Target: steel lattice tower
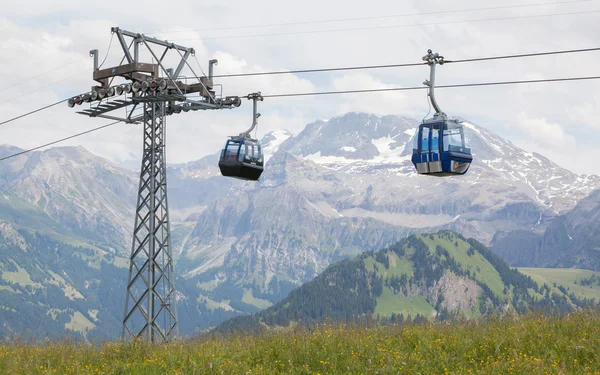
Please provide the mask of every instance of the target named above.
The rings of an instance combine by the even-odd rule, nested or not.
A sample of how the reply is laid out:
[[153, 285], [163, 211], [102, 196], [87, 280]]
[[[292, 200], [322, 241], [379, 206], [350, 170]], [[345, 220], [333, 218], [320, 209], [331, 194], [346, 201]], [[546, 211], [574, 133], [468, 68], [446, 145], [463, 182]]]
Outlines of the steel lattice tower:
[[[232, 108], [241, 106], [241, 99], [236, 96], [223, 97], [215, 94], [212, 76], [214, 60], [209, 61], [209, 76], [198, 77], [186, 59], [195, 53], [193, 49], [124, 30], [115, 27], [110, 30], [116, 35], [123, 50], [121, 65], [100, 70], [98, 63], [98, 50], [93, 50], [89, 52], [94, 58], [94, 80], [100, 83], [88, 92], [70, 99], [68, 105], [72, 107], [90, 102], [90, 107], [77, 113], [93, 117], [99, 117], [131, 123], [143, 123], [143, 151], [130, 260], [122, 333], [122, 337], [142, 338], [151, 342], [167, 340], [178, 333], [174, 264], [171, 243], [167, 193], [166, 158], [166, 116], [189, 111]], [[175, 68], [165, 69], [164, 64], [168, 51], [178, 52], [179, 63]], [[186, 65], [199, 82], [190, 84], [177, 80]], [[145, 46], [154, 63], [140, 63], [140, 45]], [[110, 86], [116, 77], [123, 78], [131, 82]], [[165, 47], [161, 55], [156, 54], [152, 47]], [[107, 113], [124, 109], [124, 115], [118, 116]], [[198, 94], [194, 99], [190, 99], [190, 94]], [[124, 37], [131, 38], [129, 45]], [[120, 100], [113, 97], [123, 96]]]
[[122, 336], [127, 332], [131, 336], [145, 336], [150, 341], [160, 338], [165, 340], [172, 334], [177, 332], [177, 319], [175, 287], [168, 207], [165, 150], [165, 102], [148, 102], [143, 105], [145, 112], [143, 150], [135, 222], [128, 280], [125, 313]]

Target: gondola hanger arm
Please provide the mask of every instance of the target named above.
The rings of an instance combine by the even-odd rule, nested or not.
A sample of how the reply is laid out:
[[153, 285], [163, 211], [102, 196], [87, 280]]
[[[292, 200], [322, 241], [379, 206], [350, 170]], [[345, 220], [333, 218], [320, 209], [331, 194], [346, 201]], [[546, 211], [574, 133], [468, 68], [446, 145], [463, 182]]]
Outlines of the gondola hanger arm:
[[258, 101], [263, 101], [264, 99], [260, 91], [259, 92], [253, 93], [250, 94], [246, 96], [247, 99], [252, 100], [253, 100], [253, 119], [251, 127], [246, 131], [242, 133], [240, 133], [240, 137], [245, 138], [251, 138], [250, 134], [256, 127], [258, 123], [257, 120], [261, 115], [258, 111], [257, 104]]
[[445, 61], [444, 62], [444, 57], [436, 53], [432, 53], [431, 49], [427, 50], [427, 55], [423, 56], [422, 60], [426, 62], [430, 67], [430, 79], [425, 81], [424, 85], [429, 87], [429, 93], [428, 95], [431, 103], [436, 112], [435, 116], [446, 117], [446, 115], [441, 109], [435, 100], [435, 96], [434, 92], [435, 88], [435, 66], [438, 64], [443, 65]]

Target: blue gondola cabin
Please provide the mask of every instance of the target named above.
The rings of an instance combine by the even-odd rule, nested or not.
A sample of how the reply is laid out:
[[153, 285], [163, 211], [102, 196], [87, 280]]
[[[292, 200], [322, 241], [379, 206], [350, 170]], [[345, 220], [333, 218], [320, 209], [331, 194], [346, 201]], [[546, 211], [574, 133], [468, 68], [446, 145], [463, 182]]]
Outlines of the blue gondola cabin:
[[418, 173], [441, 177], [446, 176], [465, 174], [468, 170], [473, 159], [472, 155], [464, 134], [464, 127], [455, 120], [451, 120], [441, 117], [434, 116], [434, 117], [423, 122], [419, 127], [413, 138], [413, 150], [412, 161]]

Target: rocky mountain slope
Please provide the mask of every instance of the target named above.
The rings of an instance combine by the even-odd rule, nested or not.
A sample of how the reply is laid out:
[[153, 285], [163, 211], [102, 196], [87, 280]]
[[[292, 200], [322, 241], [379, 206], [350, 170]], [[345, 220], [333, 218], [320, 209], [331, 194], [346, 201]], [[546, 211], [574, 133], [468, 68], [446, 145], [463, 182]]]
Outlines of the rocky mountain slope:
[[329, 320], [336, 322], [356, 321], [368, 317], [389, 319], [399, 321], [424, 318], [442, 320], [458, 315], [473, 317], [494, 313], [523, 313], [536, 309], [547, 311], [566, 312], [585, 307], [600, 306], [600, 301], [582, 297], [560, 285], [539, 284], [531, 278], [510, 267], [476, 240], [468, 240], [449, 231], [441, 231], [435, 234], [414, 235], [376, 253], [366, 252], [355, 258], [349, 259], [330, 265], [321, 275], [291, 292], [285, 299], [273, 306], [254, 315], [235, 318], [220, 325], [216, 330], [223, 332], [242, 330], [259, 330], [264, 327], [289, 326], [293, 323], [314, 324]]
[[[90, 153], [81, 147], [60, 147], [41, 152], [25, 154], [0, 163], [0, 198], [7, 202], [21, 202], [38, 207], [47, 216], [76, 235], [83, 237], [90, 241], [108, 243], [117, 251], [121, 252], [128, 247], [133, 226], [132, 220], [136, 195], [137, 178], [135, 174], [124, 170], [109, 162]], [[2, 146], [0, 154], [11, 154], [19, 150], [15, 148]], [[0, 212], [0, 218], [11, 219], [6, 212]]]
[[574, 209], [554, 219], [542, 235], [538, 235], [526, 232], [498, 233], [494, 246], [494, 251], [504, 258], [511, 264], [517, 266], [548, 267], [574, 267], [600, 271], [600, 215], [599, 211], [600, 205], [600, 191], [595, 191], [587, 197], [579, 202]]

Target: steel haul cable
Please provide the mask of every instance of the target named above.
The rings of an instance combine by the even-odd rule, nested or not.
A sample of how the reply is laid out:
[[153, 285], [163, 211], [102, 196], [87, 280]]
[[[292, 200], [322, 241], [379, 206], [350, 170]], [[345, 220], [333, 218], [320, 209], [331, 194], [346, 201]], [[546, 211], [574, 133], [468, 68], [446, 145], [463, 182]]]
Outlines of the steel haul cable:
[[[436, 85], [435, 89], [450, 88], [474, 87], [523, 84], [546, 83], [572, 81], [595, 80], [600, 78], [600, 76], [588, 76], [586, 77], [575, 77], [546, 79], [532, 80], [512, 81], [492, 82], [474, 83], [460, 84], [442, 85]], [[308, 92], [304, 93], [273, 94], [271, 95], [261, 95], [265, 98], [296, 97], [301, 96], [334, 95], [358, 93], [361, 93], [395, 91], [400, 91], [421, 90], [429, 88], [425, 86], [419, 86], [415, 87], [404, 87], [390, 88], [368, 89], [349, 90], [339, 91]]]
[[[426, 64], [420, 61], [419, 63], [380, 65], [345, 67], [281, 71], [246, 73], [213, 76], [217, 78], [254, 76], [267, 75], [308, 73], [351, 70], [376, 69], [384, 68], [418, 66]], [[600, 47], [589, 48], [520, 54], [506, 55], [464, 59], [459, 59], [446, 61], [445, 64], [476, 62], [507, 59], [554, 55], [585, 52], [600, 51]], [[414, 90], [423, 89], [426, 87], [407, 87], [403, 88], [371, 89], [323, 92], [262, 95], [265, 97], [284, 97], [339, 94], [355, 93]], [[566, 78], [543, 80], [515, 81], [489, 83], [475, 83], [460, 85], [437, 86], [437, 88], [464, 87], [501, 85], [533, 83], [584, 80], [595, 79], [599, 77], [578, 77], [574, 78]], [[0, 122], [0, 126], [52, 107], [70, 100], [68, 98], [63, 100], [47, 105], [26, 113]]]
[[[525, 84], [548, 83], [593, 80], [600, 79], [600, 76], [587, 76], [585, 77], [573, 77], [533, 80], [511, 81], [472, 83], [444, 85], [436, 86], [436, 88], [453, 88], [474, 87], [491, 86], [508, 85]], [[364, 93], [395, 91], [422, 90], [428, 88], [425, 86], [420, 86], [416, 87], [409, 87], [389, 88], [371, 89], [357, 90], [335, 91], [283, 94], [261, 95], [265, 98], [297, 97], [302, 96], [330, 95], [341, 94]], [[115, 122], [95, 128], [64, 138], [48, 143], [1, 158], [0, 162], [32, 151], [74, 138], [115, 125], [122, 121], [115, 121]]]
[[471, 12], [492, 10], [511, 9], [529, 7], [568, 4], [585, 2], [589, 2], [594, 0], [574, 0], [570, 1], [562, 1], [535, 3], [512, 5], [496, 6], [480, 8], [473, 8], [438, 11], [399, 14], [391, 15], [363, 17], [347, 18], [323, 20], [306, 21], [302, 21], [283, 23], [239, 26], [231, 26], [214, 28], [190, 29], [167, 31], [156, 31], [151, 33], [164, 35], [197, 31], [213, 31], [268, 27], [274, 27], [311, 24], [357, 21], [384, 19], [418, 16], [423, 16], [467, 12]]
[[9, 159], [37, 150], [41, 148], [49, 146], [71, 139], [103, 129], [114, 125], [122, 121], [116, 121], [111, 123], [101, 126], [82, 132], [57, 140], [29, 149], [25, 150], [0, 158], [0, 162]]
[[419, 23], [395, 25], [379, 26], [364, 27], [337, 29], [315, 30], [305, 31], [276, 33], [254, 34], [250, 34], [215, 37], [207, 37], [183, 39], [179, 39], [178, 42], [186, 41], [205, 40], [213, 40], [236, 39], [259, 37], [272, 37], [281, 36], [300, 35], [317, 34], [352, 31], [362, 31], [411, 27], [433, 26], [459, 24], [466, 23], [479, 23], [493, 21], [519, 20], [526, 19], [548, 17], [579, 15], [600, 13], [600, 10], [590, 10], [588, 11], [555, 13], [519, 16], [511, 16], [492, 18], [474, 19], [466, 20]]
[[41, 111], [52, 107], [65, 102], [69, 100], [70, 99], [65, 99], [60, 101], [59, 101], [52, 104], [41, 107], [37, 109], [18, 116], [4, 121], [0, 122], [0, 126], [4, 125], [8, 123], [27, 116]]
[[[417, 63], [392, 64], [380, 65], [374, 65], [356, 66], [344, 67], [322, 68], [281, 71], [252, 72], [248, 73], [238, 73], [219, 75], [214, 75], [213, 78], [223, 78], [240, 77], [255, 76], [270, 75], [291, 74], [312, 73], [353, 70], [361, 70], [378, 69], [423, 66], [427, 63], [422, 62]], [[585, 48], [569, 50], [563, 50], [544, 52], [520, 54], [505, 55], [486, 57], [463, 59], [447, 60], [444, 64], [473, 62], [497, 60], [516, 58], [521, 58], [543, 56], [558, 55], [562, 54], [590, 52], [600, 51], [600, 47], [594, 47], [592, 48]], [[195, 77], [181, 77], [178, 79], [195, 79]]]

